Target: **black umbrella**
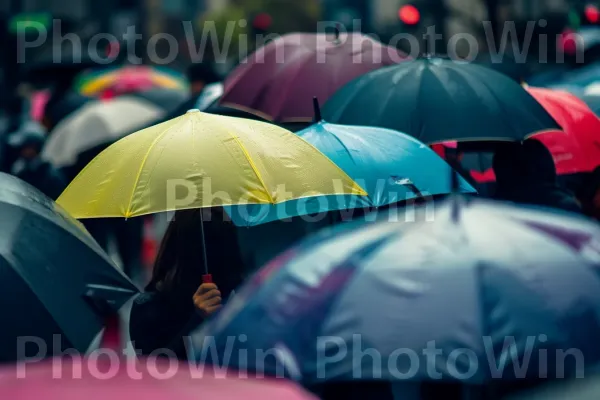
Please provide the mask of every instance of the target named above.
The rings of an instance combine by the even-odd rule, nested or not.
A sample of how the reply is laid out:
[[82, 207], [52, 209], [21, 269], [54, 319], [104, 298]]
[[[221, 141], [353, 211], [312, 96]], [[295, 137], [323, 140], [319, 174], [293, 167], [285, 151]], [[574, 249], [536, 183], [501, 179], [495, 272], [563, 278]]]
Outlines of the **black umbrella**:
[[403, 63], [371, 72], [356, 79], [339, 90], [323, 107], [323, 118], [329, 122], [352, 125], [376, 126], [398, 130], [407, 133], [428, 144], [453, 140], [466, 141], [493, 141], [522, 140], [532, 133], [550, 129], [561, 129], [558, 125], [540, 104], [516, 82], [500, 73], [474, 64], [447, 60], [427, 58]]
[[139, 291], [136, 287], [112, 262], [80, 224], [69, 216], [52, 201], [31, 186], [10, 175], [0, 174], [0, 218], [2, 225], [0, 236], [0, 287], [2, 327], [0, 331], [0, 363], [11, 362], [43, 352], [45, 356], [51, 356], [66, 349], [73, 349], [84, 353], [102, 330], [105, 318], [119, 309]]

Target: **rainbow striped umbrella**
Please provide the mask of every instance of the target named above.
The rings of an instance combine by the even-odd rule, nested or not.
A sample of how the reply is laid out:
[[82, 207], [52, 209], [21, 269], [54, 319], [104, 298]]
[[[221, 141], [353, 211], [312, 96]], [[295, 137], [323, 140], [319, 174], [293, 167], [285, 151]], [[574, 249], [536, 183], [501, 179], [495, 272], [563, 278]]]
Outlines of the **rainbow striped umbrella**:
[[129, 66], [116, 68], [98, 70], [82, 74], [77, 80], [74, 87], [85, 96], [100, 96], [107, 92], [118, 94], [136, 92], [158, 87], [167, 89], [187, 91], [188, 87], [188, 83], [185, 77], [181, 73], [167, 68], [143, 66]]

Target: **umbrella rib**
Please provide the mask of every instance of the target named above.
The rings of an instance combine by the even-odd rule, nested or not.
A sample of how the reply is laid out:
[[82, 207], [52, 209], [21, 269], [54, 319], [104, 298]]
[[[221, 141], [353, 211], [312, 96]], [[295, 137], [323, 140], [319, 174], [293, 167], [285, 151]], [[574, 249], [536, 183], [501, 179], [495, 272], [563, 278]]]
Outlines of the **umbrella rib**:
[[128, 203], [127, 210], [125, 214], [125, 218], [131, 217], [131, 208], [133, 200], [134, 195], [140, 179], [142, 172], [152, 150], [158, 141], [163, 137], [172, 129], [174, 125], [168, 127], [155, 138], [148, 148], [143, 158], [138, 171], [135, 178], [129, 202]]
[[276, 204], [276, 203], [272, 196], [261, 175], [256, 166], [252, 160], [247, 150], [243, 144], [238, 137], [227, 130], [227, 132], [233, 139], [238, 145], [242, 151], [250, 166], [266, 193], [271, 204]]

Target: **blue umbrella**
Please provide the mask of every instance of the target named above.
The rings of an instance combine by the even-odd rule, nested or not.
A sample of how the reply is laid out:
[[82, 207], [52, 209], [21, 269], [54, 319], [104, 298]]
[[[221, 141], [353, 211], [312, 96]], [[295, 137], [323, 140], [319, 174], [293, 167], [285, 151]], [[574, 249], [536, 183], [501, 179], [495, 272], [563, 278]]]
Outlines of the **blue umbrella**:
[[[312, 237], [273, 261], [251, 278], [215, 318], [192, 336], [193, 357], [200, 361], [206, 354], [208, 343], [218, 356], [229, 355], [228, 366], [271, 374], [284, 372], [308, 385], [333, 380], [372, 379], [420, 381], [434, 379], [429, 368], [434, 368], [439, 379], [450, 379], [472, 384], [483, 384], [497, 378], [510, 379], [539, 377], [544, 366], [549, 377], [562, 372], [567, 376], [600, 360], [597, 339], [600, 335], [600, 225], [579, 216], [542, 209], [518, 207], [491, 201], [473, 200], [467, 203], [458, 195], [432, 209], [416, 211], [416, 222], [389, 223], [413, 217], [404, 209], [388, 210], [384, 216], [387, 221], [363, 225], [356, 222]], [[438, 353], [434, 360], [425, 355], [426, 348]], [[517, 368], [525, 359], [530, 360], [523, 371]], [[561, 355], [570, 350], [571, 358], [561, 360]], [[271, 357], [261, 358], [268, 350]], [[370, 356], [361, 356], [367, 349]]]
[[[321, 121], [296, 134], [313, 145], [333, 161], [368, 192], [369, 196], [325, 196], [292, 201], [277, 205], [256, 205], [227, 207], [226, 211], [231, 216], [233, 223], [239, 226], [252, 226], [297, 216], [322, 213], [330, 211], [372, 207], [380, 207], [421, 197], [443, 195], [451, 193], [451, 184], [452, 168], [430, 148], [411, 136], [395, 131], [383, 128], [337, 125]], [[475, 189], [460, 177], [460, 191], [466, 193], [476, 193]]]

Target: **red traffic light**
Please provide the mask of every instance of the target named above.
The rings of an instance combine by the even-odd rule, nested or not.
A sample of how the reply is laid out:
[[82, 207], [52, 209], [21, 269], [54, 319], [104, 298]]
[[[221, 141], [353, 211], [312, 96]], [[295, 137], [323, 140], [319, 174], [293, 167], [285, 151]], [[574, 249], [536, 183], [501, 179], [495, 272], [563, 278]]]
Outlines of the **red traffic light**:
[[420, 19], [420, 13], [418, 9], [413, 5], [408, 4], [403, 6], [399, 9], [398, 15], [400, 20], [405, 24], [410, 25], [415, 25], [419, 23]]
[[253, 23], [253, 27], [260, 30], [267, 30], [271, 27], [272, 23], [272, 18], [269, 14], [265, 13], [260, 13], [254, 18]]
[[590, 23], [594, 24], [599, 22], [600, 20], [600, 11], [597, 6], [593, 5], [587, 5], [584, 10], [584, 14], [587, 21]]

